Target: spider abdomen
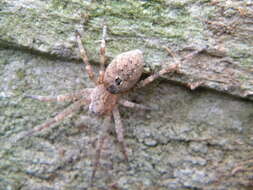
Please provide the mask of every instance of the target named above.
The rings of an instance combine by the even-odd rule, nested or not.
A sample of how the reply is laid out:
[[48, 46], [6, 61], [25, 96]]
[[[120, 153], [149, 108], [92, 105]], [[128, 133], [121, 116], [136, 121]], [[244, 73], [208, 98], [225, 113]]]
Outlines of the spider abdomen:
[[104, 79], [104, 84], [106, 88], [110, 93], [115, 94], [125, 92], [132, 88], [136, 83], [139, 79], [143, 71], [144, 64], [143, 55], [142, 51], [141, 51], [137, 49], [135, 50], [130, 51], [117, 55], [113, 60], [108, 66], [106, 69]]

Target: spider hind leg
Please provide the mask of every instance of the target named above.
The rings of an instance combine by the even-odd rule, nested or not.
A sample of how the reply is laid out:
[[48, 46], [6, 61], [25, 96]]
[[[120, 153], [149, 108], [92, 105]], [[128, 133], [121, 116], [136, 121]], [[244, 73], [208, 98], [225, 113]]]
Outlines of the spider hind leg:
[[193, 57], [206, 50], [207, 47], [203, 47], [202, 49], [196, 50], [191, 53], [190, 53], [181, 59], [179, 59], [177, 58], [175, 53], [168, 48], [165, 48], [170, 55], [172, 55], [173, 58], [175, 63], [171, 64], [163, 69], [162, 69], [158, 72], [152, 75], [151, 75], [145, 79], [140, 81], [137, 85], [137, 88], [139, 88], [143, 87], [152, 82], [156, 79], [165, 74], [172, 72], [180, 72], [180, 65], [181, 65], [186, 61], [190, 60]]

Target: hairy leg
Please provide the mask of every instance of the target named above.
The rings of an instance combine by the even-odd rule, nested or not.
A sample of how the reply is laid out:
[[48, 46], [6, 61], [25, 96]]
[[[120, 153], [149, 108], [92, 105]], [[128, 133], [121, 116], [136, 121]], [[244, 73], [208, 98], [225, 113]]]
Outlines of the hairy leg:
[[188, 54], [181, 59], [181, 62], [186, 61], [190, 59], [191, 59], [198, 54], [207, 50], [208, 46], [207, 46], [205, 47], [204, 47], [198, 50], [196, 50]]
[[82, 98], [83, 96], [87, 97], [91, 94], [92, 90], [92, 88], [87, 88], [73, 93], [60, 95], [54, 96], [43, 96], [33, 95], [29, 95], [25, 96], [25, 97], [34, 99], [45, 102], [58, 102], [71, 101], [75, 101]]
[[119, 104], [120, 104], [126, 107], [133, 108], [141, 109], [148, 110], [153, 110], [153, 108], [140, 104], [135, 103], [127, 100], [121, 99], [119, 100]]
[[28, 136], [32, 136], [35, 133], [43, 130], [50, 127], [55, 124], [58, 123], [64, 119], [68, 116], [77, 111], [84, 105], [88, 103], [89, 101], [85, 99], [81, 99], [81, 100], [75, 102], [71, 105], [58, 114], [53, 118], [47, 120], [47, 121], [40, 125], [34, 128], [33, 129], [23, 133], [20, 133], [18, 137], [14, 139], [14, 142], [18, 142], [17, 141], [22, 139]]
[[156, 79], [165, 74], [171, 72], [178, 71], [180, 67], [180, 66], [183, 62], [188, 60], [207, 49], [206, 48], [206, 47], [199, 50], [194, 51], [191, 53], [190, 53], [181, 59], [180, 60], [176, 58], [176, 56], [169, 48], [165, 48], [169, 54], [171, 54], [175, 62], [176, 63], [172, 64], [165, 68], [159, 71], [159, 72], [152, 75], [143, 80], [142, 80], [137, 84], [137, 88], [139, 88], [143, 87], [152, 82]]
[[94, 81], [92, 82], [96, 83], [94, 73], [92, 68], [88, 61], [88, 58], [85, 50], [82, 44], [81, 40], [81, 36], [79, 32], [77, 31], [76, 30], [76, 35], [78, 46], [80, 51], [80, 55], [83, 61], [86, 66], [87, 67], [85, 67], [91, 81]]
[[98, 83], [101, 84], [103, 83], [104, 74], [105, 70], [105, 60], [106, 62], [105, 58], [106, 44], [106, 40], [105, 42], [106, 38], [107, 27], [104, 23], [103, 30], [101, 43], [100, 50], [100, 70], [98, 79]]
[[93, 185], [93, 183], [96, 173], [98, 166], [99, 168], [100, 163], [101, 151], [102, 153], [103, 146], [106, 139], [107, 137], [108, 139], [108, 131], [111, 121], [111, 115], [105, 118], [99, 135], [97, 144], [96, 149], [95, 161], [94, 163], [93, 170], [91, 178], [91, 185]]
[[143, 80], [142, 80], [137, 84], [137, 88], [139, 88], [143, 87], [152, 82], [156, 79], [165, 74], [171, 72], [177, 71], [179, 68], [179, 64], [175, 63], [176, 64], [172, 64], [168, 66], [168, 67], [161, 70], [159, 72], [152, 75]]
[[113, 115], [115, 123], [115, 130], [117, 135], [117, 139], [119, 142], [122, 150], [121, 150], [124, 156], [126, 161], [128, 161], [128, 159], [126, 147], [124, 141], [124, 130], [120, 115], [117, 105], [113, 110]]

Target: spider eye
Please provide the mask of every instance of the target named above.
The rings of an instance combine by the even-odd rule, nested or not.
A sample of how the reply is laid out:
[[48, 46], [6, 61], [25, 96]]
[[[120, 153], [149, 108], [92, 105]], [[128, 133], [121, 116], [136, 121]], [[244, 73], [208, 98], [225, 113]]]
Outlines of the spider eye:
[[115, 80], [116, 85], [120, 86], [119, 85], [123, 82], [122, 81], [118, 76]]

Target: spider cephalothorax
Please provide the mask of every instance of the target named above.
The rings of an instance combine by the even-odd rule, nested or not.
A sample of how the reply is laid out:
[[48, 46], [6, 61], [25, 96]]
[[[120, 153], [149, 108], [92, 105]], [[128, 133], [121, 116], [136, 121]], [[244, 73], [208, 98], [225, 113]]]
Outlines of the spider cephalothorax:
[[[106, 26], [104, 26], [100, 50], [100, 63], [101, 67], [97, 81], [91, 66], [90, 64], [89, 64], [85, 49], [83, 48], [80, 34], [77, 32], [77, 39], [78, 45], [82, 59], [86, 66], [86, 70], [90, 79], [94, 82], [95, 86], [94, 88], [88, 88], [69, 94], [54, 96], [28, 96], [28, 97], [47, 102], [54, 102], [73, 101], [73, 104], [72, 104], [54, 117], [48, 120], [42, 124], [27, 132], [21, 133], [17, 139], [21, 139], [27, 136], [33, 135], [35, 133], [51, 126], [54, 124], [58, 123], [68, 116], [77, 111], [85, 105], [89, 105], [89, 111], [97, 116], [103, 116], [105, 121], [110, 121], [113, 116], [115, 126], [115, 130], [119, 144], [120, 142], [125, 159], [128, 160], [127, 152], [124, 141], [124, 132], [118, 107], [119, 104], [127, 107], [141, 109], [150, 109], [149, 107], [126, 100], [121, 98], [121, 94], [126, 92], [135, 86], [135, 87], [139, 88], [144, 86], [151, 82], [163, 74], [173, 71], [178, 70], [178, 61], [174, 64], [170, 65], [156, 73], [137, 83], [143, 71], [144, 62], [142, 51], [137, 49], [123, 53], [115, 57], [105, 70], [105, 48]], [[101, 150], [106, 138], [108, 138], [107, 129], [108, 125], [103, 125], [102, 133], [99, 136], [96, 152], [96, 156], [92, 178], [93, 179], [95, 175], [96, 169], [99, 164]], [[189, 57], [201, 51], [197, 51], [192, 53]]]
[[116, 105], [118, 100], [121, 93], [125, 92], [134, 86], [139, 79], [142, 73], [144, 64], [142, 51], [138, 50], [133, 50], [121, 54], [116, 57], [106, 69], [104, 74], [102, 76], [100, 83], [93, 90], [91, 94], [90, 99], [89, 111], [97, 115], [102, 115], [111, 113]]

